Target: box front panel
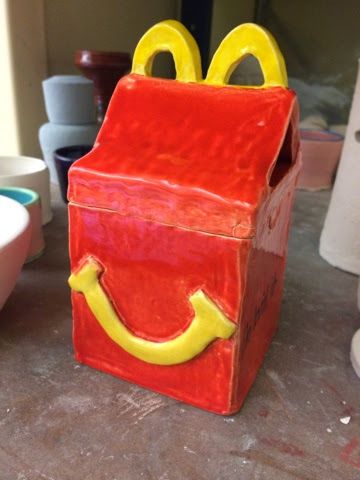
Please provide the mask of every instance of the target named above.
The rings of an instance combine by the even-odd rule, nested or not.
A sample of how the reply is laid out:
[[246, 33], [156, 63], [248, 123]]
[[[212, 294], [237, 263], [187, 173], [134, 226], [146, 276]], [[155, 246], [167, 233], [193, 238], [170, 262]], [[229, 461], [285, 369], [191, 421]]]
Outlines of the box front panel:
[[[110, 300], [118, 321], [125, 325], [132, 336], [151, 342], [160, 343], [177, 340], [188, 331], [194, 321], [195, 310], [190, 300], [195, 292], [201, 291], [217, 310], [233, 324], [237, 322], [241, 305], [239, 261], [249, 247], [249, 241], [228, 238], [162, 225], [120, 215], [115, 212], [70, 204], [70, 243], [72, 272], [78, 272], [89, 258], [94, 258], [100, 267], [97, 289], [103, 291], [103, 301]], [[111, 338], [111, 334], [102, 326], [101, 312], [90, 308], [91, 298], [79, 292], [73, 292], [74, 340], [76, 356], [79, 361], [189, 403], [220, 413], [228, 413], [231, 409], [234, 354], [240, 337], [236, 331], [227, 339], [215, 338], [207, 346], [203, 346], [193, 358], [178, 364], [160, 365], [145, 361], [132, 354]], [[175, 349], [184, 350], [182, 342]], [[190, 339], [193, 347], [198, 339]]]

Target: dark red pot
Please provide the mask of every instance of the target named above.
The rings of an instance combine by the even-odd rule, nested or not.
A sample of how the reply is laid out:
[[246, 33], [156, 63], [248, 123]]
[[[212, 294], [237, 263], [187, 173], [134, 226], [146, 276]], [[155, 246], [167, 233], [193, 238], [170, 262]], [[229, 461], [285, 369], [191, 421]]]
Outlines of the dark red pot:
[[102, 122], [108, 105], [113, 92], [119, 79], [129, 71], [131, 66], [131, 58], [129, 53], [121, 52], [109, 52], [90, 50], [78, 50], [75, 54], [75, 64], [81, 71], [84, 76], [90, 79], [94, 82], [95, 92], [95, 101], [97, 109], [98, 122]]

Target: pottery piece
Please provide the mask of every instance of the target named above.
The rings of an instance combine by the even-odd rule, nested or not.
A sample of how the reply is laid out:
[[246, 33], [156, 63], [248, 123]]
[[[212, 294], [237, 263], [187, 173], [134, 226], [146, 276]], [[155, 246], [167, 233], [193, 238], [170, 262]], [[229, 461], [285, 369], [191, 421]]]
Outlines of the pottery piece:
[[79, 75], [56, 75], [47, 79], [42, 82], [46, 112], [50, 122], [58, 124], [72, 125], [94, 123], [96, 120], [96, 115], [94, 101], [94, 85], [92, 81]]
[[332, 265], [352, 273], [360, 274], [360, 154], [360, 74], [358, 74], [344, 145], [329, 206], [320, 240], [320, 255]]
[[25, 263], [28, 263], [38, 258], [43, 253], [45, 245], [42, 229], [42, 222], [40, 196], [35, 191], [27, 189], [15, 187], [0, 187], [0, 195], [4, 196], [18, 202], [26, 208], [30, 216], [31, 232], [31, 239]]
[[15, 285], [28, 251], [31, 235], [30, 217], [25, 207], [15, 201], [0, 195], [0, 216], [1, 222], [0, 237], [0, 311], [15, 286]]
[[109, 102], [117, 83], [121, 77], [130, 71], [131, 64], [131, 59], [129, 53], [119, 52], [110, 52], [90, 50], [78, 50], [75, 54], [75, 65], [80, 69], [83, 74], [94, 82], [95, 88], [95, 102], [97, 110], [98, 121], [102, 122], [104, 118]]
[[[267, 31], [254, 24], [246, 24], [236, 28], [223, 40], [213, 58], [205, 82], [201, 79], [200, 56], [195, 40], [178, 21], [165, 21], [154, 26], [143, 36], [135, 50], [132, 73], [119, 81], [93, 150], [70, 168], [68, 188], [71, 274], [69, 281], [72, 291], [75, 357], [83, 363], [194, 405], [220, 414], [229, 414], [238, 411], [253, 382], [277, 327], [282, 291], [290, 216], [296, 180], [300, 168], [297, 100], [294, 92], [286, 88], [287, 78], [283, 59], [274, 40]], [[262, 88], [243, 88], [225, 85], [231, 68], [248, 54], [257, 55], [266, 80]], [[159, 48], [172, 51], [177, 69], [177, 81], [151, 77], [151, 60]]]
[[45, 162], [49, 166], [51, 182], [58, 184], [58, 178], [54, 158], [54, 150], [71, 145], [93, 145], [100, 127], [98, 124], [74, 125], [62, 125], [50, 123], [47, 123], [42, 125], [39, 131], [39, 139]]
[[346, 124], [332, 124], [334, 125], [330, 125], [329, 130], [331, 130], [333, 132], [341, 134], [344, 138], [346, 136], [346, 132], [347, 126]]
[[49, 171], [43, 160], [35, 158], [22, 156], [0, 156], [0, 187], [10, 186], [15, 187], [27, 188], [38, 193], [41, 199], [42, 215], [42, 223], [44, 225], [51, 221], [52, 217], [50, 198], [50, 190]]
[[302, 166], [299, 177], [297, 188], [313, 191], [331, 188], [336, 169], [340, 158], [343, 141], [343, 137], [339, 134], [327, 131], [300, 129], [300, 139], [302, 155]]
[[312, 114], [314, 115], [310, 115], [303, 119], [300, 123], [300, 129], [313, 130], [328, 130], [328, 125], [326, 120], [324, 116], [320, 114]]
[[65, 147], [55, 150], [54, 155], [55, 164], [57, 172], [61, 194], [63, 200], [66, 204], [68, 202], [67, 198], [68, 182], [68, 171], [74, 162], [82, 157], [91, 151], [92, 147], [91, 145], [77, 145]]
[[358, 377], [360, 377], [360, 328], [354, 335], [352, 339], [351, 345], [350, 358], [352, 365]]

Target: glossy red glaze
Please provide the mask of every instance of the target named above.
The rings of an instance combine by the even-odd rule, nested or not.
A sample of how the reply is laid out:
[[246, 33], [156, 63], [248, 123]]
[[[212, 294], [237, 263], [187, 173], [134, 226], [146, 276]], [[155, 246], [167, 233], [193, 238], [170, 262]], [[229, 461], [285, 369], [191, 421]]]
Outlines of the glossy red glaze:
[[186, 329], [194, 316], [188, 297], [201, 288], [238, 327], [230, 340], [216, 340], [194, 359], [180, 365], [158, 366], [141, 361], [125, 352], [108, 337], [90, 311], [83, 294], [72, 293], [74, 316], [74, 344], [77, 359], [89, 365], [205, 409], [224, 414], [233, 413], [239, 409], [253, 381], [276, 328], [280, 306], [291, 208], [296, 178], [299, 170], [297, 105], [293, 92], [284, 88], [256, 89], [223, 88], [129, 75], [119, 81], [94, 149], [70, 168], [69, 178], [70, 246], [72, 270], [76, 270], [84, 258], [91, 254], [102, 264], [105, 270], [101, 280], [117, 311], [135, 335], [153, 341], [165, 341], [178, 335]]

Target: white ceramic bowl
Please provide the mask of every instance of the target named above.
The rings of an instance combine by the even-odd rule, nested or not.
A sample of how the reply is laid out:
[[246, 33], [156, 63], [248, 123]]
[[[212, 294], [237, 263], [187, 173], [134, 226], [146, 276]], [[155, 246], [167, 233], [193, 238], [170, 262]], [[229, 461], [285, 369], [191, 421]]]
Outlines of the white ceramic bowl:
[[50, 201], [50, 188], [49, 171], [44, 161], [36, 158], [21, 156], [0, 156], [0, 187], [24, 187], [33, 190], [39, 194], [41, 200], [42, 216], [42, 221], [43, 225], [51, 221], [52, 215]]
[[31, 262], [39, 257], [44, 252], [45, 244], [42, 229], [40, 196], [39, 198], [38, 193], [32, 190], [16, 187], [0, 187], [0, 195], [16, 201], [25, 207], [29, 214], [31, 226], [31, 239], [27, 256], [25, 263]]
[[31, 236], [31, 227], [29, 214], [25, 207], [13, 200], [0, 195], [0, 311], [15, 285], [19, 274], [28, 252]]

